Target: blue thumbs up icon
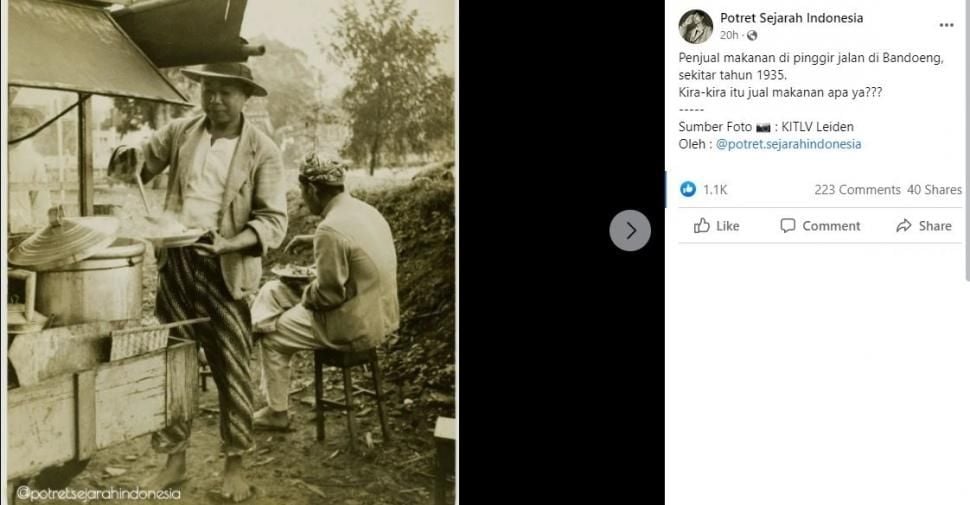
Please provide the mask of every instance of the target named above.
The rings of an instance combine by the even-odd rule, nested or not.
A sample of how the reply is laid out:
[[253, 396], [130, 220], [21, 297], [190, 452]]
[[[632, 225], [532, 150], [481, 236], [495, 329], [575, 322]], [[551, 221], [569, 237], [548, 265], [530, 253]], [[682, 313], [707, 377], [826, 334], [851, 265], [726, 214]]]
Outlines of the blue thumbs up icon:
[[688, 198], [693, 196], [696, 192], [696, 186], [693, 182], [689, 181], [684, 181], [680, 187], [680, 191], [683, 196]]

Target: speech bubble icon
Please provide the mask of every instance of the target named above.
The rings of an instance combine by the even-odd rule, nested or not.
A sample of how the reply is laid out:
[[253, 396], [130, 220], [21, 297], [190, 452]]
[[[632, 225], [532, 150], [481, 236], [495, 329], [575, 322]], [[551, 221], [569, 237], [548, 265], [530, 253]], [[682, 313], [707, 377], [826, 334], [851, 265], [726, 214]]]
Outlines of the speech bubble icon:
[[780, 222], [780, 226], [782, 231], [786, 233], [790, 231], [794, 231], [796, 228], [796, 222], [794, 218], [782, 218]]

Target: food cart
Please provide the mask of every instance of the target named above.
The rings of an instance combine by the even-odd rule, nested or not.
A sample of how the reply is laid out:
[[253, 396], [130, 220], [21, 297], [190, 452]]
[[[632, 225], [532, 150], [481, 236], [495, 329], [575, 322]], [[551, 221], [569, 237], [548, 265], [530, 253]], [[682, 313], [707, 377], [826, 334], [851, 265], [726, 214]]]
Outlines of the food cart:
[[9, 86], [75, 92], [78, 101], [30, 131], [8, 139], [8, 146], [29, 139], [64, 115], [77, 110], [77, 215], [66, 216], [63, 207], [51, 207], [45, 227], [8, 243], [9, 279], [22, 287], [14, 301], [8, 297], [8, 368], [16, 373], [16, 387], [8, 389], [7, 479], [9, 503], [15, 483], [42, 476], [45, 487], [67, 485], [98, 449], [141, 436], [194, 416], [199, 384], [199, 364], [197, 344], [168, 336], [172, 327], [206, 322], [206, 318], [145, 327], [142, 321], [142, 264], [147, 245], [141, 240], [118, 236], [118, 220], [110, 216], [96, 216], [90, 96], [95, 95], [134, 98], [187, 106], [189, 101], [158, 68], [224, 61], [241, 61], [265, 51], [238, 37], [246, 0], [117, 0], [109, 3], [95, 0], [9, 0]]

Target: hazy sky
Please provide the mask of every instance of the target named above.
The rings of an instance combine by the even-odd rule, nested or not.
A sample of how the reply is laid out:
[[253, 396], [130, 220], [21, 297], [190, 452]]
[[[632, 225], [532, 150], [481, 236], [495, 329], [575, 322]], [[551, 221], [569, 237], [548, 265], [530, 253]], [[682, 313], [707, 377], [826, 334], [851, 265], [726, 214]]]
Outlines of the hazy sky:
[[[332, 85], [340, 85], [344, 80], [339, 74], [339, 69], [328, 63], [317, 42], [319, 37], [329, 41], [329, 34], [334, 26], [334, 17], [331, 10], [341, 6], [342, 0], [249, 0], [241, 30], [241, 37], [252, 38], [261, 34], [281, 41], [306, 53], [310, 62], [324, 70]], [[438, 57], [442, 67], [447, 73], [454, 74], [454, 48], [455, 0], [405, 0], [406, 9], [418, 11], [419, 23], [436, 31], [445, 33], [448, 40], [438, 48]], [[366, 6], [366, 1], [354, 0], [360, 6]]]

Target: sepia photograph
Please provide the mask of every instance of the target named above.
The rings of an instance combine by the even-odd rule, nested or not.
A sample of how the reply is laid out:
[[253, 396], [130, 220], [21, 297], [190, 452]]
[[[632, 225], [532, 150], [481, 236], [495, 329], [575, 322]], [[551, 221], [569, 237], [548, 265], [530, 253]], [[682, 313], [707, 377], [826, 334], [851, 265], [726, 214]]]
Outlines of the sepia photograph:
[[6, 27], [3, 122], [7, 140], [2, 174], [7, 357], [4, 448], [6, 503], [444, 504], [457, 502], [456, 207], [457, 179], [457, 0], [4, 0]]

